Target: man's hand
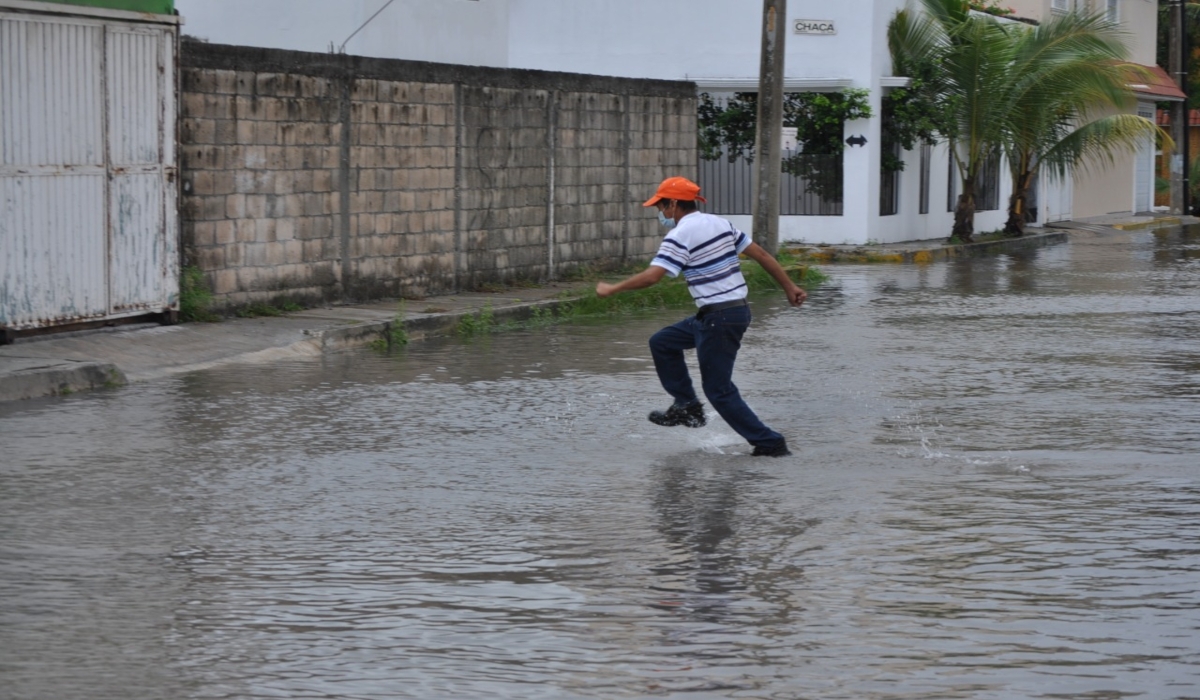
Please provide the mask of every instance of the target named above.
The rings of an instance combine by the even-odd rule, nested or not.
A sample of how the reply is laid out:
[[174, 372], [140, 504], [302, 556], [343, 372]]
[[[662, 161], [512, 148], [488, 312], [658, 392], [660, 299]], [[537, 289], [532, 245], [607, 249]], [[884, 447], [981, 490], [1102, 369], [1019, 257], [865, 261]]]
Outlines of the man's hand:
[[806, 291], [794, 283], [787, 273], [775, 258], [764, 249], [757, 244], [752, 243], [743, 251], [746, 255], [760, 264], [776, 281], [785, 292], [791, 306], [798, 307], [803, 304], [807, 297]]
[[789, 288], [785, 289], [789, 302], [794, 307], [798, 307], [803, 304], [807, 297], [806, 291], [802, 288], [793, 284]]
[[667, 269], [652, 264], [646, 269], [616, 284], [611, 284], [603, 282], [597, 282], [596, 293], [598, 297], [608, 297], [624, 291], [647, 288], [659, 282], [667, 273]]

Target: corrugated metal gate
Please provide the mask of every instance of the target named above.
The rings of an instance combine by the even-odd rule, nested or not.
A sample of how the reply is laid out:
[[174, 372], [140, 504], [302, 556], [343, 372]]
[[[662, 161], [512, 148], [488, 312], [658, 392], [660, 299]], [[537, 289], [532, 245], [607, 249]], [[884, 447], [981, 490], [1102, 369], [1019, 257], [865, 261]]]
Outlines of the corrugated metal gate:
[[[1134, 213], [1141, 214], [1151, 212], [1153, 208], [1155, 184], [1154, 167], [1156, 145], [1153, 139], [1147, 138], [1137, 152], [1136, 156], [1135, 167], [1133, 207]], [[1155, 105], [1148, 103], [1138, 103], [1137, 115], [1146, 119], [1153, 121], [1156, 115]]]
[[177, 310], [179, 272], [175, 138], [176, 106], [176, 26], [5, 10], [35, 3], [0, 1], [0, 329], [9, 332]]

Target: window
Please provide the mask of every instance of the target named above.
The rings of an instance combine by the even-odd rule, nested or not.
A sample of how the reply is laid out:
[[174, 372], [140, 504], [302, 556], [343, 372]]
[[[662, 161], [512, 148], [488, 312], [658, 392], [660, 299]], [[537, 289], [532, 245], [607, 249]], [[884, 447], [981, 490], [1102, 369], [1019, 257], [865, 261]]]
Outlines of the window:
[[[888, 170], [886, 159], [881, 170], [880, 193], [880, 216], [889, 216], [897, 214], [899, 208], [900, 170]], [[889, 154], [892, 161], [900, 161], [901, 151], [899, 143], [888, 143], [885, 137], [883, 148], [885, 154]]]
[[900, 171], [890, 172], [881, 172], [880, 195], [880, 216], [889, 216], [897, 214], [899, 209]]
[[999, 195], [1001, 176], [1000, 168], [1002, 156], [998, 153], [993, 153], [986, 157], [980, 167], [975, 189], [975, 195], [976, 211], [994, 211], [1000, 209], [1000, 199]]
[[1119, 4], [1118, 0], [1107, 0], [1106, 11], [1106, 19], [1111, 22], [1116, 23], [1120, 21], [1119, 8]]
[[1070, 0], [1052, 0], [1051, 5], [1052, 11], [1061, 12], [1066, 12], [1070, 10], [1069, 4]]
[[920, 177], [919, 210], [920, 214], [929, 214], [930, 190], [931, 154], [931, 145], [923, 143], [920, 148]]
[[959, 173], [955, 161], [953, 150], [953, 145], [951, 145], [948, 162], [947, 212], [955, 212], [956, 209], [959, 179]]
[[[986, 157], [980, 167], [976, 177], [975, 190], [975, 212], [999, 210], [999, 194], [1001, 175], [1000, 169], [1001, 157], [998, 153]], [[956, 211], [960, 180], [960, 176], [952, 154], [949, 159], [947, 211], [952, 212]]]

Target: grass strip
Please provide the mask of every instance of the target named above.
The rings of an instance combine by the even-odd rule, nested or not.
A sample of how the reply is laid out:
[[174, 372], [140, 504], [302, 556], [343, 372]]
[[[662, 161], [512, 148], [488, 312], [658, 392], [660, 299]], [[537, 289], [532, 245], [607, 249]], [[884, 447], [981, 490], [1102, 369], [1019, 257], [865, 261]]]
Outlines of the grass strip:
[[[580, 299], [560, 305], [559, 316], [580, 317], [622, 314], [654, 309], [685, 308], [695, 304], [682, 276], [672, 278], [668, 277], [650, 288], [631, 291], [605, 298], [597, 297], [593, 291]], [[818, 268], [801, 262], [791, 254], [783, 253], [776, 257], [795, 283], [809, 290], [827, 281], [828, 277]], [[753, 260], [743, 259], [741, 263], [741, 271], [746, 280], [750, 296], [773, 292], [782, 293], [778, 285], [766, 270]], [[569, 307], [564, 311], [563, 306]]]
[[[493, 333], [538, 328], [579, 320], [629, 314], [652, 310], [681, 308], [694, 308], [694, 302], [684, 280], [682, 276], [674, 278], [667, 277], [652, 287], [624, 292], [604, 299], [596, 295], [593, 288], [580, 298], [577, 291], [564, 292], [564, 299], [554, 308], [535, 308], [530, 318], [519, 322], [497, 322], [490, 307], [462, 318], [457, 328], [457, 335], [463, 338], [472, 338]], [[811, 289], [827, 281], [828, 277], [818, 268], [801, 262], [787, 252], [776, 257], [792, 279], [801, 287]], [[751, 297], [782, 292], [770, 274], [757, 263], [744, 258], [740, 264]], [[585, 273], [574, 278], [580, 282], [594, 282], [610, 276], [592, 273]], [[644, 267], [622, 270], [622, 277], [640, 271]]]

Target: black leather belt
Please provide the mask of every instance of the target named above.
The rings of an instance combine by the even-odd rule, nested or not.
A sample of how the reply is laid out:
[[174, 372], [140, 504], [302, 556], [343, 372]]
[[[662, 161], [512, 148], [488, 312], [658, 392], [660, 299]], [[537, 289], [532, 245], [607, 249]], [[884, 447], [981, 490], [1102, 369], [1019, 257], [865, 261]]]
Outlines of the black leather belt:
[[702, 318], [709, 313], [731, 308], [749, 305], [745, 299], [740, 299], [731, 301], [714, 304], [706, 305], [699, 308], [695, 318]]

